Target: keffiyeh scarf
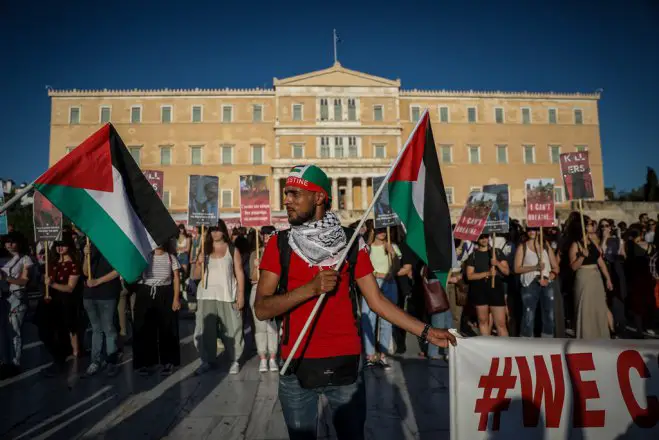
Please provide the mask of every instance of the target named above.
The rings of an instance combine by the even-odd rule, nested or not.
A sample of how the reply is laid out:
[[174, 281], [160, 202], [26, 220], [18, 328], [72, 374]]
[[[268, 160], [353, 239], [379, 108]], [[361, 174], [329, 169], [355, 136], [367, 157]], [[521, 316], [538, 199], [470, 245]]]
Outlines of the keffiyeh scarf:
[[292, 226], [289, 235], [289, 244], [292, 250], [306, 262], [311, 265], [331, 264], [337, 260], [341, 252], [347, 244], [347, 238], [339, 219], [335, 213], [328, 211], [322, 219], [317, 221], [305, 223], [299, 226]]

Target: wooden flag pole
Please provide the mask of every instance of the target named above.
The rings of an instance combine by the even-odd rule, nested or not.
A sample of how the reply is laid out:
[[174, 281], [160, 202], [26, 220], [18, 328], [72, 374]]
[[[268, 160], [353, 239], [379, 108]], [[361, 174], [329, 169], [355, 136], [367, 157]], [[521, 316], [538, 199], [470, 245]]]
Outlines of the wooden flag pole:
[[[49, 250], [48, 241], [45, 241], [45, 277], [48, 278], [49, 276]], [[45, 285], [45, 301], [48, 302], [50, 301], [49, 286], [48, 282]]]
[[201, 279], [202, 287], [206, 289], [206, 286], [204, 280], [205, 265], [206, 261], [205, 250], [205, 225], [201, 225], [201, 252], [200, 256], [202, 264], [201, 267]]
[[578, 199], [578, 204], [581, 223], [582, 231], [584, 246], [586, 249], [588, 246], [588, 238], [586, 234], [585, 222], [583, 210], [583, 206], [582, 199]]
[[[259, 260], [260, 248], [260, 241], [259, 239], [260, 231], [259, 229], [255, 229], [256, 233], [256, 259]], [[260, 272], [257, 267], [257, 281], [260, 277]]]
[[91, 271], [91, 250], [89, 237], [87, 235], [86, 240], [86, 248], [89, 248], [89, 254], [86, 255], [87, 276], [88, 280], [92, 280], [93, 278]]
[[[492, 233], [492, 259], [496, 259], [496, 233]], [[493, 288], [495, 287], [496, 269], [494, 275], [492, 278], [491, 283], [491, 287]]]
[[[380, 197], [389, 179], [400, 162], [410, 144], [410, 142], [417, 130], [426, 117], [428, 112], [427, 108], [421, 115], [414, 128], [410, 133], [404, 146], [399, 152], [383, 180], [383, 184], [375, 191], [371, 202], [362, 216], [355, 230], [359, 231], [366, 221], [379, 197]], [[326, 293], [320, 295], [299, 335], [280, 371], [280, 375], [284, 376], [303, 340], [324, 300]], [[338, 271], [346, 259], [350, 249], [359, 235], [355, 232], [348, 241], [333, 269]]]

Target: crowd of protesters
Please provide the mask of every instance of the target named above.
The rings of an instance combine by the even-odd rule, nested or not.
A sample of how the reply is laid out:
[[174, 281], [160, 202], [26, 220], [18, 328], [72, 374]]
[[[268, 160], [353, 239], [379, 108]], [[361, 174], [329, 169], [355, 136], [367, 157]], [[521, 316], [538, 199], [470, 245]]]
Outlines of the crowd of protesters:
[[[276, 232], [270, 225], [258, 231], [238, 228], [229, 231], [223, 221], [208, 229], [202, 247], [200, 230], [189, 231], [181, 224], [178, 237], [152, 253], [148, 268], [138, 282], [128, 286], [100, 253], [75, 226], [65, 226], [61, 239], [51, 244], [48, 261], [42, 244], [32, 253], [24, 236], [14, 231], [3, 237], [0, 252], [0, 378], [12, 377], [20, 372], [23, 323], [28, 309], [27, 293], [31, 283], [49, 295], [40, 299], [33, 318], [40, 338], [55, 362], [42, 373], [50, 377], [64, 370], [69, 357], [91, 356], [85, 375], [89, 377], [104, 369], [109, 377], [117, 374], [125, 343], [133, 343], [133, 367], [139, 375], [171, 374], [180, 363], [178, 313], [186, 299], [197, 304], [194, 340], [202, 361], [198, 375], [215, 367], [218, 345], [223, 345], [230, 362], [230, 373], [238, 373], [245, 345], [244, 329], [251, 326], [261, 373], [278, 371], [278, 324], [273, 320], [260, 321], [253, 312], [261, 253], [256, 252], [256, 233], [262, 248]], [[509, 233], [491, 237], [482, 235], [477, 242], [454, 242], [460, 266], [453, 269], [446, 292], [450, 308], [428, 315], [423, 292], [423, 265], [405, 244], [402, 228], [374, 229], [372, 219], [358, 232], [365, 240], [377, 283], [386, 298], [423, 321], [440, 328], [456, 328], [467, 334], [535, 337], [573, 337], [587, 339], [654, 336], [659, 324], [659, 235], [655, 234], [657, 221], [645, 213], [631, 226], [604, 218], [598, 222], [573, 212], [560, 227], [546, 228], [541, 235], [537, 228], [525, 228], [517, 220], [511, 220]], [[386, 356], [406, 351], [405, 332], [378, 317], [363, 300], [360, 307], [365, 366], [389, 368]], [[432, 359], [447, 359], [446, 350], [421, 342], [418, 355]]]

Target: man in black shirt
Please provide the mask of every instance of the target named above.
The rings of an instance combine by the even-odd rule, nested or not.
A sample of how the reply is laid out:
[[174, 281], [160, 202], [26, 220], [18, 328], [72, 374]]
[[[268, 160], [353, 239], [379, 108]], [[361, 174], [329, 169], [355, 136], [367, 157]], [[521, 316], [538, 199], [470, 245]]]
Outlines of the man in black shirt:
[[[96, 374], [106, 362], [108, 365], [107, 376], [114, 376], [118, 373], [117, 362], [117, 332], [114, 323], [114, 319], [117, 308], [117, 300], [121, 287], [119, 275], [95, 246], [91, 245], [85, 245], [84, 250], [85, 258], [90, 258], [90, 265], [84, 260], [83, 272], [87, 279], [85, 283], [83, 294], [83, 304], [93, 330], [92, 341], [91, 363], [86, 372], [87, 377]], [[102, 352], [104, 340], [106, 349], [105, 358]]]

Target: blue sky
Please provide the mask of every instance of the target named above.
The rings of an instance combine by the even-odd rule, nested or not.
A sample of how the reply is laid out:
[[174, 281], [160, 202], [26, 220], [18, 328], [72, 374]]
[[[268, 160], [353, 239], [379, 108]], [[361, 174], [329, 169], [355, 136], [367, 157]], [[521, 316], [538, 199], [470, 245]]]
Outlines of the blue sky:
[[591, 92], [603, 87], [600, 114], [606, 185], [627, 189], [643, 184], [647, 165], [659, 168], [659, 4], [654, 0], [607, 1], [523, 1], [511, 0], [489, 1], [304, 1], [199, 2], [193, 1], [88, 1], [0, 0], [0, 53], [3, 61], [0, 100], [1, 155], [0, 177], [30, 182], [47, 167], [50, 107], [45, 85], [57, 88], [147, 88], [242, 87], [271, 86], [273, 77], [283, 77], [328, 67], [332, 62], [332, 28], [337, 28], [340, 36], [339, 59], [346, 67], [390, 78], [402, 78], [404, 88]]

